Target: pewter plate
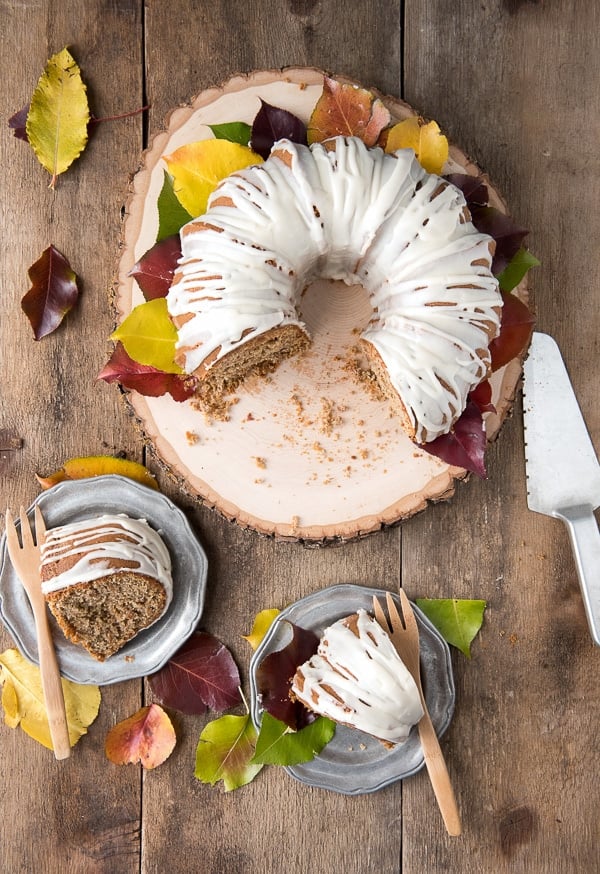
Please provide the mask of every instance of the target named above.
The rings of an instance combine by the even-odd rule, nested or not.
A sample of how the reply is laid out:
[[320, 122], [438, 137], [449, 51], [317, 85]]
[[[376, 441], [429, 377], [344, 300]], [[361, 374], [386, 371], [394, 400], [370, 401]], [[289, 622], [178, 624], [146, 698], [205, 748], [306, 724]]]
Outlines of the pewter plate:
[[[333, 739], [313, 761], [285, 768], [287, 772], [297, 780], [308, 785], [350, 795], [370, 793], [414, 774], [422, 768], [424, 760], [416, 726], [412, 730], [406, 742], [389, 751], [377, 740], [355, 729], [338, 725]], [[326, 627], [361, 608], [372, 611], [372, 596], [386, 597], [384, 590], [351, 585], [339, 585], [315, 593], [289, 606], [279, 614], [252, 658], [250, 666], [251, 716], [258, 730], [263, 715], [257, 687], [256, 673], [258, 666], [267, 655], [283, 648], [291, 638], [290, 622], [311, 630], [320, 636]], [[449, 725], [454, 711], [455, 691], [449, 647], [435, 628], [418, 608], [412, 604], [420, 630], [422, 676], [425, 697], [436, 732], [440, 737]]]
[[[108, 513], [124, 513], [133, 517], [144, 518], [164, 539], [172, 560], [173, 600], [162, 618], [140, 634], [117, 653], [103, 662], [96, 661], [84, 649], [69, 642], [50, 615], [50, 622], [62, 676], [78, 683], [103, 685], [148, 675], [160, 669], [193, 632], [202, 614], [206, 587], [207, 558], [183, 512], [164, 495], [121, 476], [108, 475], [86, 479], [63, 482], [40, 494], [28, 511], [31, 519], [36, 504], [40, 507], [48, 528]], [[25, 592], [12, 566], [6, 550], [6, 539], [4, 533], [0, 542], [0, 615], [23, 655], [38, 664], [37, 648], [33, 615]]]

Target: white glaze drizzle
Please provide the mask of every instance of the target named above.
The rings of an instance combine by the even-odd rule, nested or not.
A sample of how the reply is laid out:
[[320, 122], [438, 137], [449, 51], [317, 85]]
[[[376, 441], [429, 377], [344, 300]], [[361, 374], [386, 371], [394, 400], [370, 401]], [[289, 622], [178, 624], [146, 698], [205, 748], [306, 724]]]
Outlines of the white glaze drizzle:
[[[83, 520], [48, 530], [41, 551], [41, 566], [46, 567], [52, 563], [74, 556], [78, 557], [72, 567], [42, 583], [42, 592], [48, 594], [78, 584], [122, 572], [131, 571], [143, 574], [158, 580], [164, 586], [167, 596], [166, 607], [172, 599], [173, 590], [170, 555], [160, 535], [151, 528], [144, 519], [133, 519], [123, 514], [112, 515], [107, 514], [96, 518]], [[109, 540], [98, 541], [99, 537], [107, 535]], [[124, 562], [133, 562], [134, 566], [121, 564]]]
[[361, 336], [378, 351], [412, 423], [417, 443], [431, 440], [448, 431], [465, 406], [468, 392], [488, 374], [490, 339], [498, 333], [502, 299], [491, 271], [490, 238], [464, 219], [465, 199], [458, 188], [423, 170], [409, 148], [387, 155], [378, 148], [368, 149], [360, 139], [336, 137], [330, 150], [321, 143], [306, 147], [283, 140], [276, 143], [266, 162], [239, 171], [222, 181], [210, 198], [206, 215], [182, 228], [182, 257], [167, 299], [170, 316], [192, 316], [178, 330], [178, 346], [185, 354], [185, 371], [192, 373], [212, 352], [217, 360], [258, 334], [284, 324], [301, 325], [295, 304], [302, 289], [316, 277], [338, 279], [350, 284], [360, 283], [370, 294], [375, 317]]
[[293, 694], [315, 712], [356, 728], [389, 743], [403, 743], [408, 736], [411, 727], [418, 722], [423, 714], [420, 696], [413, 678], [397, 653], [388, 635], [366, 611], [361, 609], [357, 614], [357, 636], [347, 625], [347, 619], [339, 620], [324, 631], [316, 654], [298, 669], [303, 678], [302, 690], [295, 677], [292, 686]]

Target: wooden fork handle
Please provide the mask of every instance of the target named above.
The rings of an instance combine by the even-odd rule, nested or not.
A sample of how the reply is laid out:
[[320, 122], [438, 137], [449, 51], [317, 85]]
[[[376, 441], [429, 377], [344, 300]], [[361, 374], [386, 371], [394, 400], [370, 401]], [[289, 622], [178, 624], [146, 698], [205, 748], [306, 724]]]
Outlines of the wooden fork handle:
[[34, 615], [38, 644], [38, 650], [41, 678], [50, 732], [54, 750], [55, 758], [61, 760], [69, 757], [71, 752], [64, 698], [59, 668], [44, 607], [40, 609], [34, 609]]
[[418, 725], [419, 734], [424, 755], [425, 762], [434, 792], [446, 829], [451, 836], [459, 836], [462, 832], [460, 815], [447, 767], [437, 736], [427, 710]]

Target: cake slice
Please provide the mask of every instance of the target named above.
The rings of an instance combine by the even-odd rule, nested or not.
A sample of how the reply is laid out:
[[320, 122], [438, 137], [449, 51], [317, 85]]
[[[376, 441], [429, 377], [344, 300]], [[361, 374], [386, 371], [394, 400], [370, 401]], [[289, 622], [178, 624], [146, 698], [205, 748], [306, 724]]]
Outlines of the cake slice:
[[356, 613], [337, 621], [324, 631], [316, 654], [297, 669], [292, 682], [290, 695], [316, 714], [328, 717], [339, 723], [355, 728], [375, 737], [387, 746], [403, 743], [408, 737], [411, 727], [419, 721], [423, 714], [420, 696], [413, 678], [401, 659], [387, 633], [365, 610], [361, 609]]
[[105, 515], [50, 529], [41, 548], [41, 571], [42, 589], [48, 606], [66, 637], [72, 642], [83, 647], [98, 661], [103, 661], [118, 651], [141, 631], [157, 621], [165, 612], [172, 598], [171, 559], [162, 538], [142, 519], [132, 519], [125, 515]]

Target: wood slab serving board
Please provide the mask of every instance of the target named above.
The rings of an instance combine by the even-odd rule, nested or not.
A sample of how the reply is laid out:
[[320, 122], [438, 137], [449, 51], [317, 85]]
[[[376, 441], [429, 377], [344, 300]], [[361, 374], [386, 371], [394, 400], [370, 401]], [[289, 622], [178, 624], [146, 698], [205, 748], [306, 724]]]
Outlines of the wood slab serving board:
[[[227, 421], [209, 420], [189, 402], [177, 403], [168, 395], [153, 399], [128, 390], [127, 397], [145, 437], [182, 488], [242, 526], [279, 538], [319, 542], [349, 540], [398, 522], [425, 508], [429, 502], [451, 497], [456, 479], [465, 477], [465, 471], [445, 463], [414, 446], [392, 415], [387, 403], [374, 397], [355, 375], [356, 343], [372, 312], [368, 297], [362, 287], [349, 287], [340, 282], [317, 280], [303, 292], [300, 310], [314, 340], [309, 352], [283, 363], [267, 380], [252, 377], [238, 390]], [[238, 121], [252, 123], [262, 100], [290, 111], [307, 121], [322, 91], [323, 72], [304, 68], [260, 72], [232, 79], [222, 87], [203, 92], [191, 104], [171, 112], [167, 129], [155, 138], [134, 178], [124, 226], [123, 249], [114, 298], [119, 322], [144, 298], [129, 272], [137, 260], [155, 243], [158, 226], [157, 201], [166, 167], [162, 158], [182, 145], [213, 136], [209, 125]], [[488, 438], [494, 439], [512, 402], [522, 369], [517, 359], [493, 376], [493, 399], [497, 414], [486, 414]], [[446, 170], [479, 174], [478, 168], [457, 148], [452, 146]], [[415, 113], [407, 104], [384, 96], [385, 103], [397, 120]], [[490, 203], [503, 209], [501, 198], [490, 186]]]

